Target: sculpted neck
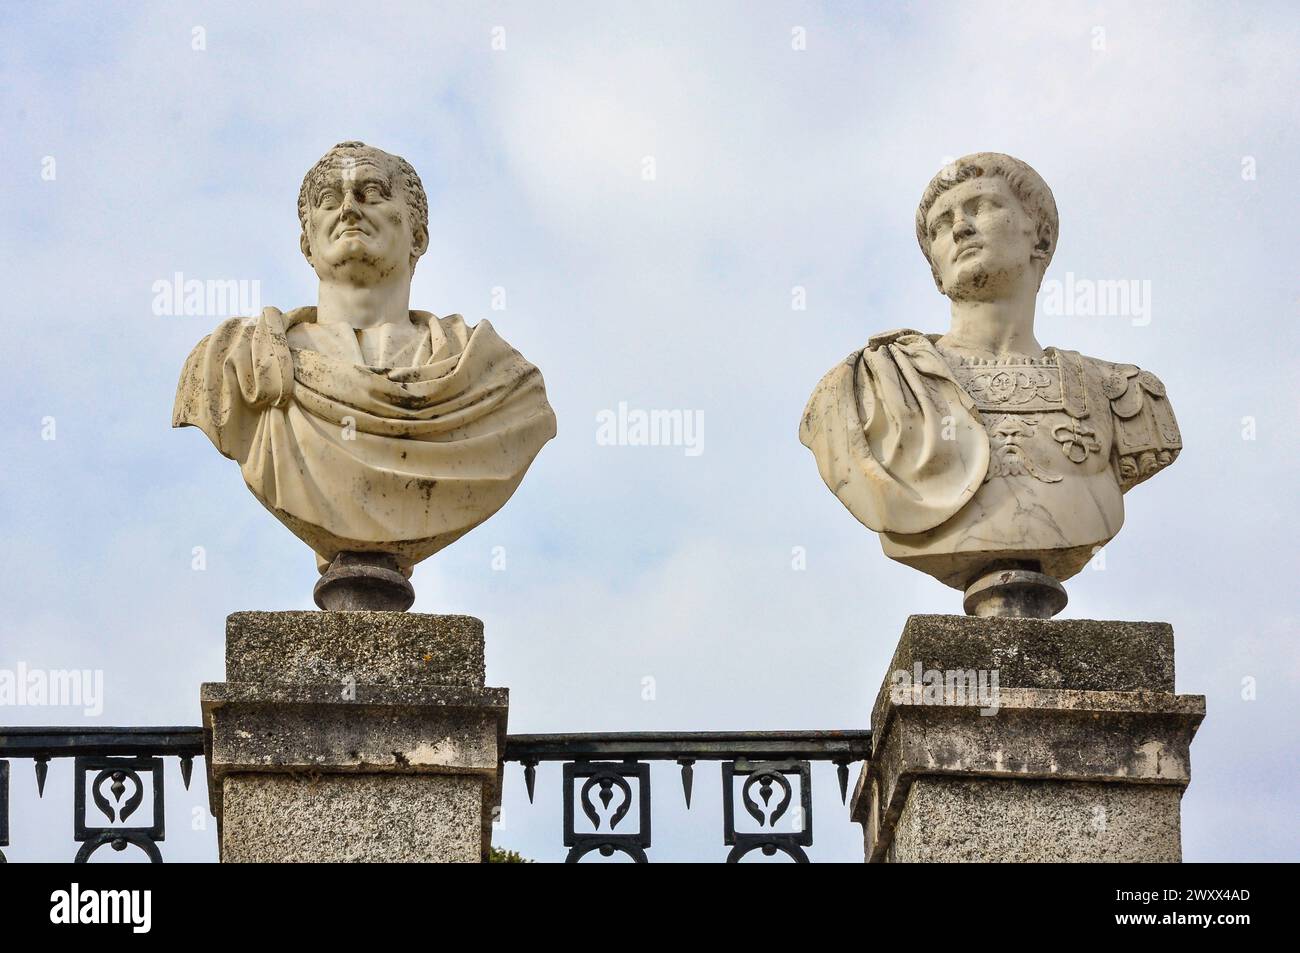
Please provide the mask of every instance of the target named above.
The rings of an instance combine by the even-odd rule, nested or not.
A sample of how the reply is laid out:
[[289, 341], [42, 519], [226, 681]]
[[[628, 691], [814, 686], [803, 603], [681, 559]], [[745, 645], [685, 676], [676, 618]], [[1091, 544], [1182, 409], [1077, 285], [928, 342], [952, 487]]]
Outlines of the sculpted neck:
[[322, 280], [319, 286], [316, 321], [321, 324], [340, 323], [358, 330], [378, 327], [387, 324], [409, 325], [410, 276], [408, 272], [371, 285], [361, 286], [346, 282]]
[[993, 301], [953, 300], [951, 304], [951, 327], [940, 342], [957, 349], [984, 352], [996, 355], [1010, 354], [1040, 357], [1045, 353], [1034, 336], [1034, 322], [1036, 291], [1025, 288], [1014, 295]]

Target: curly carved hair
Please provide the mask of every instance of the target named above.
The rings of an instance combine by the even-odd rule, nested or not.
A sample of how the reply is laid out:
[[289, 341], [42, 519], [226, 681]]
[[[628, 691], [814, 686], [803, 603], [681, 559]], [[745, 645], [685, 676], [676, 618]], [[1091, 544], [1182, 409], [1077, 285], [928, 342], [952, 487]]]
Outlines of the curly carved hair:
[[[301, 229], [300, 246], [305, 257], [310, 261], [310, 248], [308, 232], [308, 218], [315, 191], [329, 171], [355, 161], [360, 156], [374, 159], [382, 167], [396, 173], [394, 177], [400, 181], [411, 216], [411, 226], [414, 246], [422, 248], [428, 244], [428, 206], [427, 197], [418, 175], [412, 166], [404, 159], [358, 141], [345, 141], [337, 144], [327, 151], [307, 173], [302, 182], [298, 199], [298, 213]], [[410, 260], [411, 271], [414, 271], [420, 253], [413, 253]]]
[[1037, 249], [1044, 254], [1043, 271], [1049, 265], [1056, 247], [1059, 227], [1058, 213], [1052, 191], [1035, 170], [1023, 161], [1001, 153], [982, 152], [961, 157], [940, 170], [926, 187], [916, 213], [916, 235], [922, 251], [930, 265], [936, 285], [942, 293], [942, 283], [937, 269], [930, 254], [930, 245], [926, 221], [930, 209], [940, 195], [962, 182], [982, 176], [1001, 176], [1008, 184], [1026, 211], [1036, 221], [1038, 238]]

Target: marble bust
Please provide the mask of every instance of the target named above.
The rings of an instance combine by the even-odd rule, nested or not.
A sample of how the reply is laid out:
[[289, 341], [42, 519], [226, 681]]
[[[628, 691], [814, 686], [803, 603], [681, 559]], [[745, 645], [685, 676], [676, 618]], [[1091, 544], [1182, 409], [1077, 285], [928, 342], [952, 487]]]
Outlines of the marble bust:
[[951, 322], [946, 334], [927, 334], [905, 328], [876, 335], [826, 374], [813, 392], [802, 418], [799, 439], [813, 452], [823, 481], [859, 521], [879, 534], [886, 555], [965, 592], [967, 613], [1050, 617], [1066, 604], [1061, 581], [1073, 576], [1122, 528], [1124, 493], [1174, 462], [1183, 444], [1163, 383], [1146, 370], [1039, 344], [1034, 335], [1035, 298], [1058, 241], [1058, 214], [1051, 190], [1033, 169], [1013, 157], [980, 152], [954, 161], [931, 179], [916, 213], [916, 235], [939, 290], [950, 300]]
[[315, 595], [322, 608], [408, 608], [413, 595], [406, 580], [414, 564], [437, 552], [494, 514], [509, 499], [542, 446], [557, 433], [540, 371], [506, 343], [486, 319], [471, 328], [458, 313], [445, 317], [408, 309], [412, 274], [428, 243], [428, 201], [417, 173], [405, 160], [356, 141], [336, 144], [306, 173], [298, 198], [302, 251], [319, 278], [318, 304], [289, 311], [265, 308], [259, 317], [227, 319], [193, 349], [181, 371], [172, 426], [198, 426], [222, 454], [238, 462], [247, 486], [257, 499], [316, 553], [323, 576]]

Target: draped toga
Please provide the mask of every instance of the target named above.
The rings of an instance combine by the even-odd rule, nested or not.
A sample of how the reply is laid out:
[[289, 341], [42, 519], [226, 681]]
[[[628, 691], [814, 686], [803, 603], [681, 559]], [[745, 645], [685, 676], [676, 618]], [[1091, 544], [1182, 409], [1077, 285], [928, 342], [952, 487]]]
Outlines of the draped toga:
[[228, 319], [194, 348], [180, 374], [172, 426], [198, 426], [222, 454], [238, 462], [246, 483], [257, 499], [317, 553], [322, 566], [343, 550], [393, 553], [403, 571], [448, 545], [495, 513], [514, 492], [541, 447], [556, 434], [556, 418], [547, 401], [540, 371], [499, 337], [488, 320], [468, 328], [460, 314], [439, 318], [426, 312], [410, 311], [411, 321], [426, 333], [407, 358], [413, 366], [372, 367], [316, 350], [291, 346], [287, 332], [298, 323], [315, 323], [315, 308], [302, 308], [285, 314], [267, 307], [258, 318]]
[[866, 349], [856, 351], [824, 376], [809, 401], [800, 425], [800, 441], [814, 453], [823, 481], [859, 521], [877, 533], [919, 533], [943, 523], [969, 501], [980, 487], [988, 470], [990, 450], [985, 428], [970, 396], [958, 383], [946, 362], [924, 335], [909, 331], [877, 336]]

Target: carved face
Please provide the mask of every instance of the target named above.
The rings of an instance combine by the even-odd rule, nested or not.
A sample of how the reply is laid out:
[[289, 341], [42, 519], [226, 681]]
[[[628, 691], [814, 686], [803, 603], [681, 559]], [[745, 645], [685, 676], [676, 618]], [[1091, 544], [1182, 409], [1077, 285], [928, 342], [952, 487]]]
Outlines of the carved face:
[[409, 269], [413, 247], [413, 236], [409, 213], [403, 195], [390, 170], [364, 155], [327, 172], [315, 187], [310, 198], [308, 229], [311, 265], [322, 280], [346, 280], [359, 285], [374, 284], [401, 269]]
[[944, 294], [956, 300], [996, 300], [1011, 293], [1030, 275], [1037, 283], [1039, 262], [1044, 256], [1037, 248], [1037, 225], [1003, 177], [985, 175], [959, 183], [939, 196], [929, 211], [926, 221], [931, 257], [938, 271]]

